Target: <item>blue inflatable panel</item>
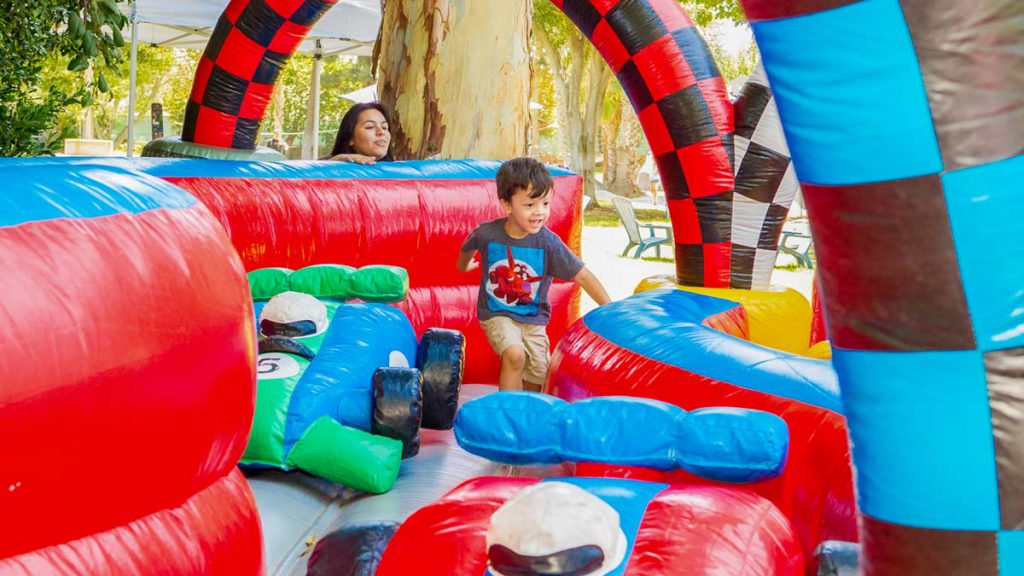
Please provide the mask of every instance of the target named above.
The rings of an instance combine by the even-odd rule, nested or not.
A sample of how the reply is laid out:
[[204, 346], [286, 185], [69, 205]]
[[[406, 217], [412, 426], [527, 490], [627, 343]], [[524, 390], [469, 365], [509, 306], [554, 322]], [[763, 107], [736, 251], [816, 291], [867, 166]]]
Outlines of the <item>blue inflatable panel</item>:
[[196, 199], [179, 188], [164, 181], [122, 168], [93, 163], [77, 165], [73, 168], [66, 163], [48, 159], [0, 159], [0, 179], [4, 184], [4, 192], [0, 197], [0, 226], [11, 226], [24, 223], [62, 218], [95, 218], [122, 213], [135, 214], [161, 208], [187, 208], [197, 203]]
[[[709, 316], [735, 308], [738, 304], [723, 299], [673, 289], [649, 291], [599, 307], [586, 315], [583, 320], [591, 331], [622, 348], [683, 370], [737, 386], [794, 400], [842, 414], [837, 376], [830, 362], [791, 354], [763, 347], [702, 325], [703, 321]], [[759, 370], [749, 370], [748, 366], [757, 366]]]
[[[476, 179], [493, 180], [501, 163], [494, 161], [467, 160], [379, 162], [371, 166], [347, 162], [316, 161], [272, 162], [258, 162], [219, 160], [160, 158], [144, 158], [123, 162], [153, 176], [164, 178], [244, 178], [267, 179], [367, 179], [390, 180], [469, 180]], [[553, 177], [575, 175], [566, 169], [549, 166], [549, 170]]]
[[679, 431], [679, 444], [687, 449], [683, 454], [678, 455], [679, 466], [692, 474], [725, 482], [742, 483], [753, 482], [775, 477], [781, 474], [787, 461], [789, 442], [788, 428], [784, 420], [776, 415], [761, 411], [715, 407], [691, 411]]
[[404, 356], [408, 367], [415, 362], [417, 342], [411, 323], [399, 309], [383, 304], [358, 303], [340, 305], [332, 320], [316, 358], [296, 385], [289, 407], [284, 442], [284, 453], [287, 454], [312, 422], [323, 416], [328, 416], [345, 425], [369, 432], [371, 427], [372, 401], [372, 378], [376, 368], [390, 366], [392, 353], [397, 352]]
[[639, 398], [615, 397], [602, 397], [583, 400], [564, 406], [559, 412], [562, 443], [560, 453], [562, 459], [577, 462], [614, 462], [621, 465], [650, 467], [662, 470], [677, 468], [676, 452], [690, 448], [679, 444], [679, 431], [687, 414], [683, 409], [663, 402]]
[[732, 408], [710, 408], [687, 412], [675, 406], [654, 400], [626, 397], [607, 397], [593, 398], [570, 404], [551, 396], [522, 392], [505, 392], [484, 397], [468, 403], [458, 412], [454, 432], [460, 445], [469, 452], [495, 461], [517, 465], [569, 462], [594, 462], [668, 470], [681, 468], [705, 478], [726, 482], [751, 482], [778, 476], [784, 468], [788, 452], [788, 427], [780, 417], [764, 412]]
[[483, 396], [463, 405], [457, 412], [454, 427], [455, 436], [459, 445], [469, 452], [493, 461], [514, 465], [562, 462], [559, 451], [561, 439], [558, 421], [554, 415], [557, 409], [567, 404], [564, 400], [548, 395], [520, 392], [503, 392]]
[[999, 162], [946, 173], [942, 178], [964, 288], [979, 348], [986, 352], [1024, 346], [1024, 321], [1021, 316], [1024, 305], [1024, 290], [1020, 289], [1024, 281], [1024, 194], [1024, 155]]
[[918, 60], [899, 0], [866, 0], [809, 15], [752, 23], [752, 28], [761, 51], [800, 183], [826, 185], [860, 184], [940, 173], [943, 166]]
[[[858, 467], [858, 505], [864, 513], [880, 520], [924, 528], [993, 531], [1000, 529], [1000, 504], [989, 401], [983, 355], [978, 351], [900, 352], [834, 350], [835, 368], [847, 377], [844, 386], [854, 459]], [[941, 475], [934, 472], [934, 462], [944, 462]], [[947, 421], [956, 425], [936, 425]]]

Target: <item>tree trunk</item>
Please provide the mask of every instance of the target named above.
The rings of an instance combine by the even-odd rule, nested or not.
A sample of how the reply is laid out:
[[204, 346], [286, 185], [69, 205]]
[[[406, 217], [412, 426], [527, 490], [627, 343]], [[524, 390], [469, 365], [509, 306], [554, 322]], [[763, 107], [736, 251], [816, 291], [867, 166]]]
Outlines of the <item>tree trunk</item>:
[[536, 27], [534, 34], [552, 72], [558, 105], [557, 114], [569, 166], [583, 177], [584, 193], [593, 200], [590, 206], [596, 206], [596, 190], [595, 167], [600, 114], [603, 107], [605, 93], [612, 76], [611, 70], [597, 52], [579, 32], [568, 35], [564, 48], [566, 55], [553, 43], [551, 38], [542, 28]]
[[605, 140], [605, 185], [611, 193], [634, 198], [650, 190], [641, 190], [637, 184], [637, 176], [645, 158], [643, 154], [638, 153], [643, 138], [642, 129], [635, 115], [626, 110], [622, 99], [617, 99], [611, 119], [605, 125], [603, 132]]
[[381, 101], [393, 112], [393, 150], [397, 159], [419, 159], [437, 155], [443, 158], [477, 158], [502, 159], [526, 154], [529, 137], [530, 49], [532, 4], [528, 2], [482, 2], [478, 0], [388, 0], [385, 4], [379, 52]]

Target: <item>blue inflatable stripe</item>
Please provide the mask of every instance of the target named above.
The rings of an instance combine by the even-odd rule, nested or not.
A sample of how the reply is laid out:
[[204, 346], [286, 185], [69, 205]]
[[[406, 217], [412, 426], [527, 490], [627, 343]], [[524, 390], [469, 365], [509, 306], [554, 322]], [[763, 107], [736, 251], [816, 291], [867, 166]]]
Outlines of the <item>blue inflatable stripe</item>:
[[1024, 166], [1024, 155], [1006, 160], [947, 173], [942, 176], [962, 279], [979, 348], [986, 352], [1024, 346], [1024, 271]]
[[415, 364], [417, 340], [410, 322], [399, 309], [383, 304], [358, 303], [340, 305], [330, 321], [325, 337], [316, 357], [297, 384], [289, 404], [283, 451], [287, 455], [311, 423], [321, 417], [328, 416], [347, 426], [367, 431], [371, 429], [372, 377], [377, 368], [389, 366], [389, 357], [392, 351], [402, 352], [411, 367]]
[[[371, 166], [345, 162], [317, 161], [269, 162], [253, 162], [221, 160], [145, 158], [132, 161], [122, 160], [148, 174], [163, 178], [242, 178], [265, 179], [360, 179], [393, 180], [493, 180], [501, 162], [471, 160], [382, 162]], [[572, 172], [561, 168], [548, 166], [552, 176], [572, 176]]]
[[765, 61], [798, 178], [803, 183], [827, 185], [859, 184], [936, 174], [943, 168], [917, 55], [898, 0], [865, 0], [848, 5], [804, 16], [753, 23], [752, 28]]
[[[524, 392], [507, 392], [482, 396], [463, 405], [455, 418], [455, 434], [459, 445], [470, 453], [503, 463], [517, 465], [550, 464], [561, 462], [599, 462], [617, 465], [640, 466], [666, 471], [680, 468], [707, 479], [726, 482], [751, 482], [778, 476], [785, 466], [789, 441], [788, 426], [780, 417], [766, 412], [733, 408], [706, 408], [687, 412], [678, 407], [654, 400], [628, 397], [595, 397], [572, 403], [547, 395]], [[638, 424], [644, 431], [638, 434]]]
[[1000, 528], [1000, 504], [992, 420], [983, 354], [978, 351], [898, 352], [834, 350], [835, 369], [843, 375], [854, 461], [857, 465], [858, 505], [863, 512], [879, 520], [930, 529], [995, 531]]
[[183, 190], [162, 180], [120, 167], [105, 166], [94, 161], [70, 163], [55, 159], [0, 159], [0, 181], [4, 182], [0, 196], [0, 227], [56, 219], [83, 219], [103, 217], [118, 214], [136, 214], [160, 208], [180, 209], [194, 205], [197, 201]]
[[842, 414], [838, 380], [830, 362], [795, 355], [763, 347], [701, 325], [708, 316], [734, 308], [737, 304], [723, 299], [676, 290], [656, 290], [643, 293], [598, 308], [586, 315], [583, 321], [590, 330], [621, 348], [683, 370], [747, 389], [786, 398]]

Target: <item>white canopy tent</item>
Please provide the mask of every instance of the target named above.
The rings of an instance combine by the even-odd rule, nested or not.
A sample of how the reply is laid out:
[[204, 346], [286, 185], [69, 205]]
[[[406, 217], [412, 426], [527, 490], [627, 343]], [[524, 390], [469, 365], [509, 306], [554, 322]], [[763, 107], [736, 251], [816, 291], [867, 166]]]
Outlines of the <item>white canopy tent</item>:
[[[139, 44], [201, 50], [205, 47], [218, 19], [230, 0], [135, 0], [123, 7], [131, 26], [130, 84], [128, 130], [128, 156], [132, 155], [136, 98], [135, 89], [137, 58], [137, 48]], [[338, 0], [337, 5], [328, 11], [314, 27], [297, 52], [315, 56], [312, 78], [303, 157], [314, 157], [318, 131], [320, 57], [327, 55], [370, 55], [381, 21], [380, 0]]]

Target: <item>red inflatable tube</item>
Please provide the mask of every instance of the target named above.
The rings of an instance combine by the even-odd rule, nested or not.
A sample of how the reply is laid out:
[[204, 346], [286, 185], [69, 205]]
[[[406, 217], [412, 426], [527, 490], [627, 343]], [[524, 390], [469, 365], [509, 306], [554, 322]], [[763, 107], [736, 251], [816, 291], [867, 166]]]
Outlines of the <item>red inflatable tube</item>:
[[[213, 212], [229, 235], [247, 270], [277, 266], [297, 269], [313, 264], [340, 263], [357, 267], [372, 264], [388, 264], [407, 268], [410, 278], [410, 297], [399, 306], [408, 314], [418, 335], [432, 326], [460, 330], [468, 337], [464, 382], [497, 383], [499, 359], [489, 346], [475, 317], [479, 272], [459, 273], [454, 264], [463, 240], [479, 223], [505, 216], [497, 199], [493, 173], [487, 178], [438, 179], [434, 180], [257, 178], [251, 177], [173, 177], [165, 179], [192, 193]], [[578, 175], [556, 176], [548, 227], [580, 254], [582, 182]], [[579, 317], [579, 291], [575, 284], [555, 284], [550, 291], [552, 315], [547, 331], [551, 342], [557, 342], [569, 325]]]
[[[803, 555], [787, 519], [768, 501], [742, 489], [701, 486], [667, 486], [648, 503], [635, 538], [629, 535], [634, 547], [623, 572], [626, 576], [701, 575], [732, 576], [755, 574], [761, 576], [800, 575], [804, 573]], [[491, 515], [516, 492], [539, 481], [527, 478], [477, 478], [464, 483], [438, 501], [419, 510], [403, 523], [385, 550], [376, 576], [476, 576], [487, 573], [486, 534]]]
[[[769, 499], [792, 521], [807, 558], [811, 558], [816, 547], [823, 540], [857, 541], [856, 517], [845, 420], [840, 414], [788, 398], [747, 389], [680, 369], [621, 348], [591, 331], [584, 320], [571, 326], [554, 352], [546, 392], [572, 401], [597, 396], [633, 396], [661, 400], [689, 410], [711, 406], [729, 406], [767, 411], [786, 419], [790, 433], [790, 453], [784, 473], [779, 478], [743, 486]], [[680, 471], [667, 474], [650, 470], [582, 464], [577, 466], [577, 474], [587, 476], [615, 476], [674, 483], [708, 483]], [[737, 319], [732, 317], [727, 324], [734, 324]]]
[[[254, 329], [248, 287], [240, 263], [216, 221], [194, 201], [189, 207], [156, 209], [91, 218], [32, 219], [0, 229], [0, 320], [4, 327], [0, 365], [0, 433], [4, 446], [0, 489], [0, 574], [262, 573], [262, 547], [253, 496], [235, 468], [247, 441], [255, 402]], [[78, 189], [69, 184], [58, 192], [75, 198]], [[99, 179], [102, 169], [94, 166], [87, 177]], [[163, 185], [139, 179], [138, 187]], [[118, 173], [114, 186], [125, 181]]]

